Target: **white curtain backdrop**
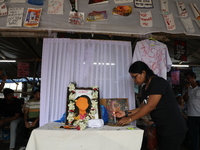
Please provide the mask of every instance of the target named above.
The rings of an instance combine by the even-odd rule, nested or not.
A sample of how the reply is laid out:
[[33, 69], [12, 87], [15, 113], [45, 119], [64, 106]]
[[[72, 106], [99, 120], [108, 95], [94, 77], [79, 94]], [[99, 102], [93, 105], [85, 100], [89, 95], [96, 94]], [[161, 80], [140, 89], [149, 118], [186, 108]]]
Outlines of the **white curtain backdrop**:
[[49, 122], [54, 121], [61, 118], [64, 112], [66, 112], [66, 104], [67, 88], [70, 82], [76, 82], [77, 87], [86, 87], [99, 86], [100, 98], [129, 98], [129, 108], [131, 109], [135, 108], [135, 103], [134, 84], [128, 72], [128, 69], [131, 64], [132, 58], [132, 50], [130, 42], [117, 41], [81, 39], [48, 38], [44, 39], [43, 46], [42, 63], [41, 86], [41, 95], [40, 118], [40, 125], [43, 125]]

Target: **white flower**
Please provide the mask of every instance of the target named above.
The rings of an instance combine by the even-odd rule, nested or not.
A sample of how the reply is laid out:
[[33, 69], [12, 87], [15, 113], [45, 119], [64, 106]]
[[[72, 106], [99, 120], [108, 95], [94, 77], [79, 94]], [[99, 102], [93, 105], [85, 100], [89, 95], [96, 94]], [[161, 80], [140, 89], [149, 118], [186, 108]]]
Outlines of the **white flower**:
[[71, 123], [74, 119], [74, 112], [73, 114], [72, 112], [68, 114], [67, 120]]
[[69, 86], [69, 91], [73, 91], [75, 88], [75, 84], [74, 83], [70, 83]]
[[98, 102], [94, 100], [91, 101], [92, 105], [92, 109], [96, 109], [97, 107]]
[[75, 94], [74, 93], [70, 93], [69, 96], [69, 100], [74, 100], [75, 98]]
[[85, 122], [80, 122], [79, 124], [80, 130], [82, 130], [86, 128], [87, 126], [87, 122], [83, 123]]
[[68, 109], [70, 110], [74, 110], [75, 108], [75, 104], [74, 106], [75, 103], [71, 101], [70, 102], [68, 105]]
[[96, 99], [97, 97], [98, 99], [98, 91], [93, 91], [92, 94], [92, 98]]

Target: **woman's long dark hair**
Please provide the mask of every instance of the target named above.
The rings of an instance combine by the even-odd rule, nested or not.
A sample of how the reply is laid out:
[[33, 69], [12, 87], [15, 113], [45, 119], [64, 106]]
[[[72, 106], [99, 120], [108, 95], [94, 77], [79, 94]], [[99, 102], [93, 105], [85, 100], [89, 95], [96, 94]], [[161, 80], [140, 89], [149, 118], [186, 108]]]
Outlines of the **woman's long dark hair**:
[[[86, 113], [89, 113], [91, 108], [92, 102], [91, 104], [91, 99], [86, 95], [82, 95], [76, 98], [76, 100], [77, 100], [82, 97], [87, 99], [88, 103], [88, 108], [86, 109]], [[78, 116], [79, 114], [79, 109], [75, 104], [75, 111], [74, 109], [75, 116]]]
[[150, 77], [155, 75], [153, 71], [149, 68], [147, 64], [141, 61], [137, 61], [133, 63], [129, 68], [129, 73], [137, 73], [141, 74], [143, 70], [144, 71], [146, 72], [146, 77], [145, 82], [147, 82], [148, 81]]

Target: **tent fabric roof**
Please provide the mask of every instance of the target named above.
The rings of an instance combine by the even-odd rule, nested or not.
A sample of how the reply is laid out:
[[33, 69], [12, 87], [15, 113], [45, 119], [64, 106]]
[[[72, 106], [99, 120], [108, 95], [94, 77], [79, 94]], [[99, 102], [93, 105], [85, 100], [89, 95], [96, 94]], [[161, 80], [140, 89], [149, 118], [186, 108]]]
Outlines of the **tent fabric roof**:
[[[51, 35], [51, 31], [58, 32], [71, 32], [90, 33], [103, 34], [101, 33], [108, 34], [114, 34], [135, 35], [133, 34], [142, 35], [151, 33], [162, 32], [174, 34], [183, 34], [199, 36], [200, 34], [200, 30], [197, 24], [196, 24], [194, 15], [190, 6], [190, 3], [195, 3], [200, 9], [200, 1], [198, 0], [182, 1], [184, 2], [189, 16], [192, 20], [195, 29], [195, 33], [187, 33], [179, 16], [176, 4], [176, 0], [169, 0], [169, 12], [173, 14], [176, 26], [176, 29], [172, 31], [167, 30], [161, 11], [160, 0], [152, 0], [153, 2], [154, 8], [150, 9], [143, 9], [135, 8], [133, 3], [125, 3], [120, 5], [128, 5], [132, 6], [133, 10], [132, 14], [128, 16], [113, 15], [111, 10], [119, 4], [114, 4], [114, 0], [109, 0], [109, 3], [103, 4], [92, 5], [88, 5], [88, 0], [77, 0], [78, 6], [78, 11], [85, 13], [84, 25], [73, 25], [68, 22], [69, 14], [71, 8], [70, 4], [68, 0], [64, 1], [64, 5], [63, 9], [64, 9], [63, 15], [59, 15], [47, 14], [48, 0], [44, 0], [44, 5], [42, 6], [31, 5], [26, 2], [25, 4], [14, 3], [10, 3], [10, 0], [6, 0], [4, 3], [6, 4], [8, 8], [24, 7], [23, 23], [24, 22], [26, 15], [27, 8], [41, 8], [43, 9], [40, 23], [38, 28], [16, 27], [12, 28], [6, 27], [7, 16], [0, 16], [0, 31], [28, 31], [37, 32], [46, 31]], [[108, 20], [103, 21], [89, 22], [85, 21], [88, 14], [93, 11], [102, 11], [107, 10]], [[145, 28], [140, 26], [140, 20], [139, 16], [140, 11], [147, 11], [150, 10], [152, 14], [153, 22], [153, 27], [147, 27]]]

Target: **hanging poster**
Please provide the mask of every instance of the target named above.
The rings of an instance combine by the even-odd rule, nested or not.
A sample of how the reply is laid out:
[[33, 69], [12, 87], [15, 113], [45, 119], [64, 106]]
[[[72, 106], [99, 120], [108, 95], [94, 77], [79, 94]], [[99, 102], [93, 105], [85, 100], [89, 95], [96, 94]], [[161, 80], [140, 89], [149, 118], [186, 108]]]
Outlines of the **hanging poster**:
[[39, 5], [40, 6], [44, 4], [44, 0], [28, 0], [28, 3], [32, 5]]
[[21, 27], [22, 25], [22, 20], [24, 9], [25, 8], [9, 8], [9, 9], [6, 25], [8, 27]]
[[25, 3], [27, 1], [25, 0], [11, 0], [10, 3]]
[[200, 20], [200, 13], [198, 8], [196, 4], [194, 3], [190, 3], [190, 5], [193, 11], [194, 15], [197, 20]]
[[94, 11], [90, 13], [89, 13], [87, 17], [87, 20], [88, 22], [95, 21], [107, 20], [107, 12], [105, 11]]
[[118, 7], [114, 7], [112, 11], [112, 14], [115, 15], [128, 16], [132, 13], [132, 6], [116, 6]]
[[128, 100], [128, 98], [109, 98], [107, 99], [100, 99], [100, 104], [105, 106], [108, 113], [108, 124], [116, 124], [117, 120], [114, 119], [116, 119], [113, 114], [116, 112], [114, 111], [118, 111], [120, 110], [124, 111], [129, 109]]
[[71, 11], [73, 11], [77, 12], [78, 10], [77, 6], [78, 8], [77, 4], [77, 0], [69, 0], [71, 7]]
[[135, 8], [146, 8], [147, 9], [155, 7], [153, 5], [153, 4], [152, 0], [135, 0], [134, 2]]
[[85, 129], [87, 126], [88, 121], [91, 119], [100, 119], [101, 117], [100, 107], [99, 98], [99, 88], [96, 86], [89, 88], [76, 87], [76, 83], [72, 82], [69, 85], [67, 92], [67, 100], [66, 119], [66, 124], [71, 125], [78, 126], [80, 129], [81, 130]]
[[63, 0], [49, 0], [48, 3], [48, 9], [47, 13], [50, 14], [63, 14]]
[[42, 8], [37, 8], [39, 9], [35, 8], [28, 8], [27, 10], [27, 14], [24, 22], [24, 26], [27, 27], [38, 27], [42, 11]]
[[171, 79], [172, 85], [179, 85], [180, 83], [180, 71], [178, 70], [176, 71], [171, 71]]
[[169, 12], [168, 0], [160, 0], [161, 6], [161, 12], [164, 14], [168, 14]]
[[174, 42], [174, 59], [183, 61], [187, 61], [187, 56], [186, 45], [186, 41], [182, 41], [176, 40]]
[[176, 27], [173, 15], [172, 13], [168, 15], [163, 15], [167, 29], [167, 30], [171, 30], [171, 31], [176, 29]]
[[114, 1], [116, 4], [123, 3], [133, 3], [133, 0], [114, 0]]
[[140, 12], [140, 25], [143, 27], [152, 27], [153, 25], [152, 16], [151, 11], [146, 11], [148, 12]]
[[19, 62], [18, 65], [18, 77], [28, 77], [29, 75], [29, 63]]
[[182, 2], [176, 2], [178, 11], [179, 12], [179, 16], [182, 17], [188, 17], [188, 14], [184, 3]]
[[84, 13], [82, 12], [83, 13], [79, 12], [76, 12], [70, 11], [69, 18], [69, 23], [76, 25], [83, 25], [84, 23]]
[[8, 14], [7, 7], [4, 2], [1, 6], [0, 4], [0, 16], [4, 16]]
[[185, 19], [181, 19], [182, 22], [185, 28], [188, 33], [195, 33], [195, 31], [192, 21], [193, 20], [189, 17]]

